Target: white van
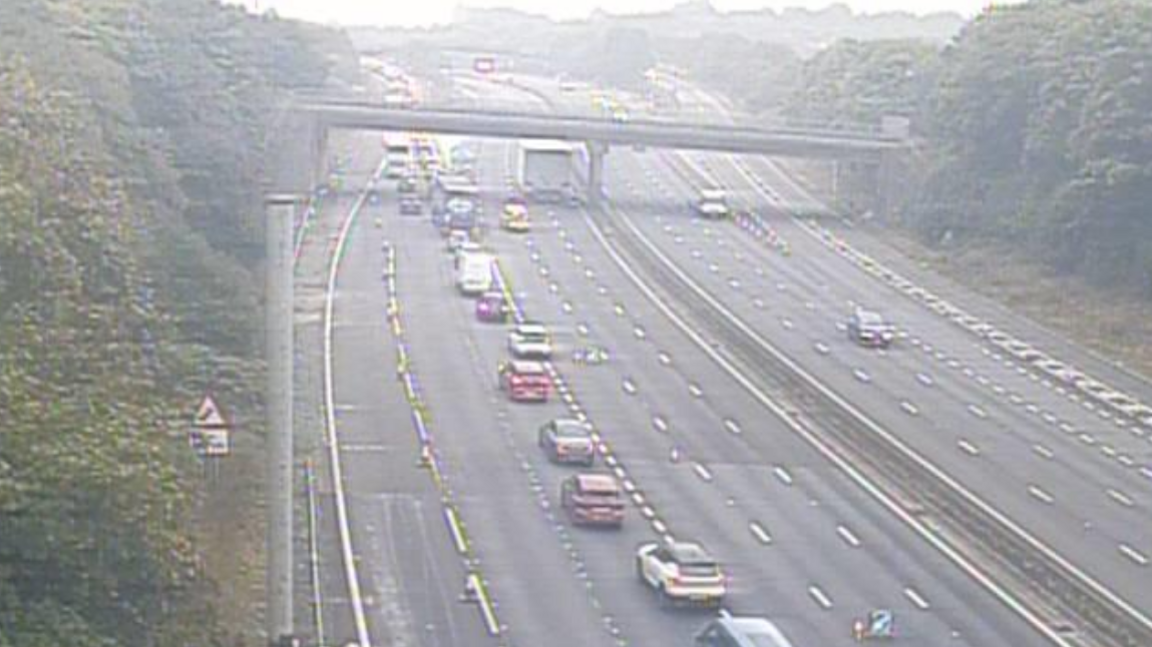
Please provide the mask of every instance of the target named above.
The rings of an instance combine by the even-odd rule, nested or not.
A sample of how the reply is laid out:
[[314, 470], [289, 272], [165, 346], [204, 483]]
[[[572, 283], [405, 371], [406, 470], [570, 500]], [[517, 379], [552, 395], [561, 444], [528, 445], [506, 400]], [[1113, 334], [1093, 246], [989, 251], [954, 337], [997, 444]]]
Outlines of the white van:
[[456, 278], [456, 285], [461, 294], [468, 296], [477, 296], [493, 289], [493, 258], [489, 253], [464, 253], [459, 259]]

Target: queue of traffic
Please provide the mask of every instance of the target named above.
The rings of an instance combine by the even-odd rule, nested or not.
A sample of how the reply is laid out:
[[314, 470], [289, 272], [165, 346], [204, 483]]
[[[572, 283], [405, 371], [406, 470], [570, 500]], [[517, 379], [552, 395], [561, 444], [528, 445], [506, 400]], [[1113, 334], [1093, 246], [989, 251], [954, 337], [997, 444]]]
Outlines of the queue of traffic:
[[[428, 201], [431, 222], [443, 238], [453, 266], [455, 290], [473, 302], [474, 319], [483, 324], [509, 326], [506, 341], [507, 358], [497, 363], [497, 388], [513, 403], [548, 403], [554, 391], [551, 364], [557, 355], [551, 333], [544, 323], [519, 317], [498, 276], [494, 253], [482, 242], [488, 234], [477, 187], [468, 173], [448, 173], [408, 164], [403, 171], [392, 175], [397, 181], [400, 216], [422, 215]], [[731, 616], [724, 608], [731, 581], [719, 562], [701, 543], [662, 539], [643, 543], [636, 549], [634, 564], [636, 579], [654, 592], [658, 604], [664, 608], [701, 607], [721, 610], [719, 615], [696, 633], [695, 643], [701, 647], [721, 645], [791, 647], [791, 643], [773, 623], [764, 618]], [[621, 529], [626, 520], [626, 496], [615, 474], [594, 470], [598, 452], [591, 424], [579, 419], [563, 417], [546, 421], [536, 431], [537, 445], [548, 462], [561, 466], [578, 466], [579, 470], [562, 478], [558, 486], [560, 508], [571, 525]], [[891, 340], [891, 329], [874, 313], [858, 310], [849, 321], [849, 335], [863, 345], [886, 346]], [[500, 229], [512, 236], [531, 231], [530, 207], [522, 197], [513, 194], [504, 201], [499, 216]], [[854, 623], [851, 636], [857, 640], [893, 637], [891, 613], [878, 610]], [[715, 218], [728, 211], [723, 193], [708, 191], [694, 207], [700, 217]], [[607, 357], [601, 348], [594, 353], [579, 353], [580, 364]], [[429, 187], [421, 196], [421, 186]]]

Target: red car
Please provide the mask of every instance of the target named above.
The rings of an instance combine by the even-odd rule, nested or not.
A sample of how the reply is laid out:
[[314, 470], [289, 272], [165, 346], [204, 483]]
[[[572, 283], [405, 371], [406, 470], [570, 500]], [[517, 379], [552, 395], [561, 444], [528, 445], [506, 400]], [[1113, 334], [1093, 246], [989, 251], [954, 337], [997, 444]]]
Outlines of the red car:
[[618, 527], [623, 524], [625, 504], [620, 487], [615, 478], [608, 474], [582, 473], [570, 477], [562, 483], [561, 494], [561, 504], [571, 522], [578, 525], [586, 524]]
[[482, 322], [491, 322], [504, 323], [507, 319], [509, 312], [504, 296], [501, 292], [495, 291], [483, 293], [475, 302], [475, 313], [476, 319]]
[[520, 360], [500, 362], [498, 369], [499, 387], [508, 394], [509, 399], [513, 401], [532, 401], [547, 402], [552, 386], [551, 380], [545, 367], [541, 362]]

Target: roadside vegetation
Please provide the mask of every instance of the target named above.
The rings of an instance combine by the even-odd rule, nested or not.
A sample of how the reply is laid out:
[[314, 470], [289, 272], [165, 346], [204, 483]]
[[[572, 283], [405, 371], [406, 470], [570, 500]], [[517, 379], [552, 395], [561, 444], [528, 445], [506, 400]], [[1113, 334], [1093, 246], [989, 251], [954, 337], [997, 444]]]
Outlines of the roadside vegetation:
[[[6, 0], [0, 4], [0, 647], [258, 644], [262, 536], [256, 463], [262, 431], [258, 269], [262, 250], [260, 179], [267, 173], [265, 151], [289, 88], [320, 85], [351, 52], [339, 34], [270, 17], [256, 18], [215, 2], [175, 0]], [[187, 433], [194, 407], [207, 389], [215, 391], [238, 423], [236, 454], [211, 482], [188, 446]]]

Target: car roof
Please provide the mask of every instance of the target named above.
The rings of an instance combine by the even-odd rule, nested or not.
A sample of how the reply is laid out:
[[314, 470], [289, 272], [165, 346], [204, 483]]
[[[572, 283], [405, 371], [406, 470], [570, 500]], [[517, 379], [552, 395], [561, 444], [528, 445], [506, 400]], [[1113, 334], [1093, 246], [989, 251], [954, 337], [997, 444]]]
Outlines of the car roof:
[[537, 333], [546, 333], [547, 329], [544, 324], [537, 322], [523, 322], [516, 326], [516, 332]]
[[670, 554], [677, 563], [684, 564], [714, 564], [715, 560], [701, 545], [690, 542], [674, 542], [668, 545], [668, 550]]
[[791, 643], [777, 626], [765, 618], [755, 617], [730, 617], [717, 618], [717, 623], [725, 627], [730, 635], [737, 637], [738, 644], [753, 647], [792, 647]]
[[523, 360], [513, 360], [511, 363], [512, 370], [517, 373], [534, 374], [541, 374], [545, 373], [545, 368], [543, 364], [537, 361]]
[[587, 474], [579, 474], [573, 477], [577, 482], [580, 489], [588, 492], [603, 493], [614, 493], [619, 492], [619, 486], [616, 480], [612, 475], [606, 474], [589, 473]]

